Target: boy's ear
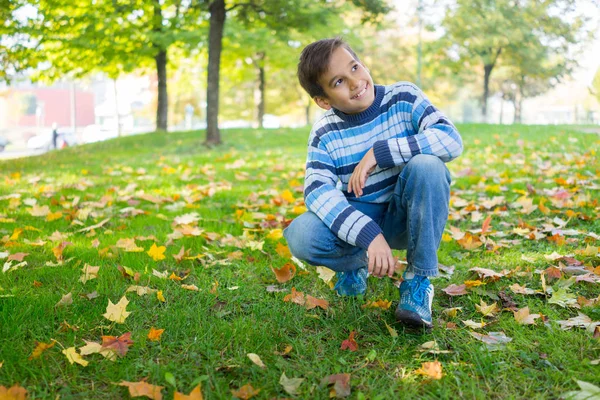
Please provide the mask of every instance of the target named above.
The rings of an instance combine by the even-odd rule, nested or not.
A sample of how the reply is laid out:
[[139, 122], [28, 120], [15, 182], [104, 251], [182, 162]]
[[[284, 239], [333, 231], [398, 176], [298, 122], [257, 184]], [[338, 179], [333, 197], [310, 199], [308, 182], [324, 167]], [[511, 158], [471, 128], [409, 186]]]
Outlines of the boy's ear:
[[317, 96], [313, 98], [314, 102], [321, 108], [325, 110], [328, 110], [332, 108], [331, 104], [330, 103], [326, 98], [318, 96]]

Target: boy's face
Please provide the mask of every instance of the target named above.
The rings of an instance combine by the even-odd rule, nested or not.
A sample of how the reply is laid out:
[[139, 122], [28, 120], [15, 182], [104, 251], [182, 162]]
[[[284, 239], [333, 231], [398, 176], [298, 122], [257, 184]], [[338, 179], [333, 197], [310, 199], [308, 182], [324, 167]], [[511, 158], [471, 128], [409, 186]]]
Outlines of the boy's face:
[[359, 113], [367, 109], [373, 103], [375, 96], [373, 82], [369, 72], [362, 64], [354, 59], [350, 53], [344, 47], [338, 47], [332, 54], [327, 72], [320, 77], [319, 82], [325, 92], [326, 97], [318, 96], [314, 98], [315, 102], [322, 108], [328, 110], [332, 107], [347, 114], [354, 114]]

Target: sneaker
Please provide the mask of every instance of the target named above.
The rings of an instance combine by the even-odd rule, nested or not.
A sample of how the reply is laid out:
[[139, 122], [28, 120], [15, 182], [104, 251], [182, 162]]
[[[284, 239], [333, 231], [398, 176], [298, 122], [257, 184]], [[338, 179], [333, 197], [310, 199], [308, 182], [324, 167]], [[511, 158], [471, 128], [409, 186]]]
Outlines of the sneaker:
[[365, 267], [359, 269], [346, 272], [336, 272], [337, 280], [334, 288], [340, 296], [352, 296], [363, 295], [366, 291], [367, 285], [368, 269]]
[[400, 294], [400, 300], [395, 313], [396, 320], [408, 326], [420, 328], [421, 327], [432, 328], [432, 320], [431, 311], [434, 289], [428, 278], [424, 276], [415, 276], [411, 279], [406, 279], [402, 282], [399, 290]]

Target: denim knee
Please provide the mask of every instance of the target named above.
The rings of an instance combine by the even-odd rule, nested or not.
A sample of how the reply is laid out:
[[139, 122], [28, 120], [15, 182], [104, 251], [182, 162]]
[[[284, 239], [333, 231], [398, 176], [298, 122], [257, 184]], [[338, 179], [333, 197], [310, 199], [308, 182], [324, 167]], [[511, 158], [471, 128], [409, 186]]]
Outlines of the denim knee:
[[308, 261], [312, 260], [315, 256], [330, 253], [335, 251], [335, 237], [328, 227], [312, 212], [308, 211], [293, 220], [291, 224], [284, 230], [283, 234], [287, 242], [291, 253], [297, 258], [301, 260]]
[[[436, 178], [445, 178], [448, 184], [452, 181], [448, 170], [444, 162], [437, 157], [432, 155], [419, 154], [412, 157], [402, 172], [401, 176], [406, 175], [416, 176], [419, 180], [420, 184], [427, 184], [434, 183]], [[420, 180], [421, 176], [424, 180]]]

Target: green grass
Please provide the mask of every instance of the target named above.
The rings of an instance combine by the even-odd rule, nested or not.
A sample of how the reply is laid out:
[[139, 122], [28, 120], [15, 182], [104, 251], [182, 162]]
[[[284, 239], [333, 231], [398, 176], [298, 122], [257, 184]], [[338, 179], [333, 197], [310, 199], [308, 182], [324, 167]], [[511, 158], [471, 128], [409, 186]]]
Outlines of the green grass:
[[[435, 278], [434, 329], [430, 332], [407, 331], [394, 323], [393, 312], [399, 294], [390, 279], [370, 279], [366, 298], [339, 298], [311, 267], [280, 286], [288, 292], [268, 293], [266, 287], [277, 283], [270, 267], [282, 267], [288, 260], [275, 251], [278, 240], [264, 239], [271, 229], [282, 228], [294, 217], [293, 207], [302, 205], [301, 188], [308, 130], [223, 130], [224, 145], [210, 150], [202, 146], [203, 132], [140, 135], [63, 150], [37, 157], [0, 162], [0, 252], [29, 253], [26, 266], [0, 274], [0, 386], [22, 385], [32, 398], [116, 399], [128, 397], [126, 388], [114, 383], [147, 379], [150, 384], [165, 386], [164, 398], [172, 398], [175, 389], [164, 376], [172, 373], [179, 391], [188, 394], [200, 380], [205, 399], [232, 398], [231, 391], [248, 383], [261, 390], [256, 399], [289, 397], [278, 382], [283, 371], [289, 378], [304, 378], [297, 398], [328, 399], [329, 389], [320, 385], [321, 379], [335, 373], [351, 373], [352, 399], [431, 398], [558, 398], [564, 391], [577, 390], [576, 379], [600, 385], [599, 366], [590, 363], [600, 358], [600, 341], [581, 328], [563, 332], [555, 321], [577, 316], [577, 309], [550, 304], [547, 297], [514, 294], [507, 288], [514, 283], [541, 291], [540, 271], [560, 263], [543, 257], [554, 252], [572, 255], [590, 268], [600, 265], [598, 256], [575, 253], [599, 242], [588, 235], [567, 236], [563, 246], [544, 239], [530, 240], [512, 233], [521, 221], [541, 230], [556, 217], [568, 222], [565, 229], [599, 233], [599, 136], [579, 133], [572, 127], [460, 125], [465, 147], [464, 155], [447, 165], [454, 176], [450, 225], [464, 230], [481, 228], [484, 217], [493, 214], [491, 230], [507, 236], [489, 236], [497, 245], [511, 239], [502, 247], [466, 251], [454, 240], [442, 242], [439, 254], [440, 263], [457, 267], [451, 278]], [[247, 244], [250, 236], [264, 243], [263, 252], [204, 236], [175, 239], [167, 247], [164, 260], [154, 261], [146, 252], [155, 240], [135, 241], [145, 252], [132, 253], [113, 247], [119, 239], [155, 235], [157, 245], [167, 244], [175, 217], [194, 212], [201, 216], [198, 226], [206, 233], [229, 234]], [[96, 353], [85, 357], [88, 367], [68, 363], [61, 349], [86, 345], [83, 340], [101, 342], [101, 335], [119, 335], [131, 331], [134, 343], [126, 355], [112, 363]], [[547, 316], [549, 322], [526, 326], [516, 324], [512, 312], [504, 310], [495, 318], [483, 318], [474, 307], [482, 300], [490, 304], [502, 289], [521, 307]], [[463, 296], [449, 297], [440, 289], [478, 278], [472, 267], [518, 270], [524, 273], [489, 282]], [[164, 291], [164, 304], [154, 295], [127, 294], [131, 315], [120, 325], [103, 318], [109, 299], [115, 304], [133, 283]], [[513, 340], [495, 352], [471, 336], [460, 320], [488, 321], [480, 332], [503, 332]], [[292, 287], [330, 302], [329, 310], [309, 309], [282, 300]], [[522, 214], [512, 204], [529, 189], [535, 205], [543, 198], [551, 213]], [[56, 261], [49, 236], [56, 232], [69, 233], [64, 265], [48, 266]], [[444, 377], [430, 382], [414, 373], [424, 361], [441, 361]], [[592, 299], [600, 296], [600, 285], [580, 281], [567, 288], [570, 293]], [[199, 292], [181, 289], [180, 282], [153, 277], [152, 269], [189, 275], [182, 283], [197, 285]], [[28, 212], [32, 200], [64, 215], [51, 223]], [[555, 187], [573, 194], [574, 205], [561, 208], [549, 201]], [[59, 342], [36, 359], [28, 360], [37, 342], [49, 342], [53, 339]], [[367, 300], [392, 299], [390, 310], [360, 308]], [[84, 264], [101, 267], [97, 279], [79, 282]], [[182, 246], [203, 258], [178, 262], [172, 257]], [[434, 354], [418, 351], [421, 344], [434, 340], [448, 353]], [[354, 329], [359, 351], [340, 350], [340, 344]], [[142, 275], [138, 283], [123, 277], [117, 266], [125, 266]], [[145, 337], [151, 327], [166, 329], [159, 343]], [[600, 304], [580, 310], [596, 321], [600, 320]], [[258, 353], [268, 368], [261, 369], [249, 360], [247, 353]], [[505, 198], [489, 211], [480, 204], [498, 195]], [[74, 299], [71, 305], [56, 308], [55, 304], [70, 291]], [[142, 193], [170, 200], [157, 205], [140, 197]], [[278, 199], [288, 189], [297, 200], [291, 205]], [[109, 222], [89, 233], [78, 231], [108, 218]], [[127, 206], [146, 212], [131, 217], [120, 213]], [[463, 307], [455, 318], [441, 312], [448, 307]], [[568, 276], [547, 283], [556, 290], [567, 281]], [[243, 257], [217, 263], [239, 249]], [[286, 357], [274, 353], [289, 345], [294, 348]], [[478, 222], [470, 220], [475, 209], [484, 215]], [[386, 323], [398, 330], [397, 338], [390, 336]], [[99, 296], [91, 301], [81, 296], [95, 291]], [[16, 239], [10, 239], [18, 228], [25, 229]], [[60, 329], [64, 321], [77, 330]], [[456, 322], [457, 329], [447, 329], [447, 322]], [[38, 240], [46, 241], [41, 247], [30, 244]], [[468, 211], [456, 201], [465, 199]], [[216, 280], [217, 293], [210, 292]]]

